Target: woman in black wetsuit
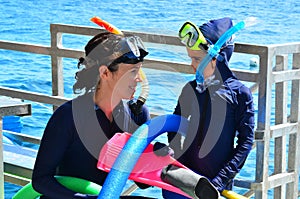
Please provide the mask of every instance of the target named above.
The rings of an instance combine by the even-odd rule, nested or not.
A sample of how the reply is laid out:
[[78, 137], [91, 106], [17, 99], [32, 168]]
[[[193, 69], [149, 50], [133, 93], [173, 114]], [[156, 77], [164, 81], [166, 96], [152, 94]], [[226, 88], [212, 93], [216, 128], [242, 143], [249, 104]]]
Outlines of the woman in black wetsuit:
[[108, 173], [101, 171], [96, 168], [99, 153], [103, 145], [117, 132], [133, 132], [142, 124], [150, 119], [149, 111], [146, 106], [142, 106], [142, 111], [138, 113], [131, 111], [127, 102], [122, 99], [131, 99], [138, 83], [141, 79], [139, 72], [144, 58], [148, 53], [144, 47], [140, 38], [135, 36], [126, 36], [109, 33], [100, 33], [91, 39], [85, 47], [85, 58], [80, 58], [78, 66], [81, 70], [76, 73], [76, 82], [73, 88], [75, 94], [81, 94], [76, 98], [67, 102], [59, 107], [53, 114], [48, 122], [43, 135], [33, 171], [32, 182], [33, 188], [38, 192], [44, 195], [40, 198], [54, 199], [83, 198], [97, 198], [97, 196], [90, 196], [78, 193], [66, 188], [56, 181], [55, 175], [78, 177], [102, 185]]

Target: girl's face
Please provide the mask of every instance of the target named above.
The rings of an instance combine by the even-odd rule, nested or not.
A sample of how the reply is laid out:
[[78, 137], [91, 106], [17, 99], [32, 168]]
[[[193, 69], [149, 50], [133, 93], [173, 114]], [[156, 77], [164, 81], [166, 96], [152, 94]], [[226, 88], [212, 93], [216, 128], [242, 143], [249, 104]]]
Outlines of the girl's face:
[[140, 76], [139, 71], [142, 65], [142, 62], [140, 62], [136, 64], [129, 64], [121, 63], [120, 62], [118, 71], [117, 71], [113, 74], [111, 84], [112, 82], [113, 92], [113, 96], [122, 99], [131, 99], [136, 89], [137, 83], [142, 81]]
[[[194, 69], [195, 73], [197, 69], [199, 64], [200, 64], [203, 59], [207, 54], [205, 51], [199, 50], [192, 50], [188, 48], [187, 47], [187, 52], [189, 57], [190, 57], [192, 61], [191, 63], [191, 67]], [[204, 79], [213, 75], [214, 71], [215, 71], [215, 67], [216, 61], [214, 60], [212, 60], [205, 68], [203, 72]]]

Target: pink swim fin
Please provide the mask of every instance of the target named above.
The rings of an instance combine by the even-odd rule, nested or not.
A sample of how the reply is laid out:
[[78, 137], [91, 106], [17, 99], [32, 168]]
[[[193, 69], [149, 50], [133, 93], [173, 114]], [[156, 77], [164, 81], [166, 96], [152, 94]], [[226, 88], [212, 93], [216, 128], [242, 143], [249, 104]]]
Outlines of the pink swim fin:
[[[139, 159], [131, 173], [128, 179], [138, 182], [144, 183], [153, 186], [155, 186], [192, 198], [178, 188], [171, 185], [167, 183], [162, 181], [160, 176], [161, 176], [162, 169], [170, 164], [172, 164], [182, 168], [189, 169], [183, 165], [171, 156], [167, 156], [161, 157], [154, 154], [153, 149], [153, 145], [149, 144]], [[117, 133], [105, 144], [101, 150], [98, 161], [97, 168], [106, 172], [109, 172], [112, 167], [114, 162], [131, 135], [132, 134], [126, 133]]]

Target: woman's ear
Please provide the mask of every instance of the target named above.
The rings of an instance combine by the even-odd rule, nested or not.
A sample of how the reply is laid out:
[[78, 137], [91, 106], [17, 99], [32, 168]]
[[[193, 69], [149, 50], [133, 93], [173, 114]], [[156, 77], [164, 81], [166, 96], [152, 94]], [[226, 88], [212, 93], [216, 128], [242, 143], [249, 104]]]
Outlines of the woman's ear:
[[109, 70], [107, 66], [105, 65], [101, 65], [99, 68], [99, 75], [101, 79], [107, 78], [109, 74], [110, 71]]

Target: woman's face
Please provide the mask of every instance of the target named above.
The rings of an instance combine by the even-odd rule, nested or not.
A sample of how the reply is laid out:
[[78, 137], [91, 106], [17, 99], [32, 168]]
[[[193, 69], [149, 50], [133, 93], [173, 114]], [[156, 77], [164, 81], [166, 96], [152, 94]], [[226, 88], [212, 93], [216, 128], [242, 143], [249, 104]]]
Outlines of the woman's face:
[[122, 99], [130, 99], [133, 95], [136, 89], [137, 83], [142, 81], [140, 76], [139, 71], [142, 65], [142, 62], [140, 62], [136, 64], [130, 64], [120, 63], [119, 66], [119, 70], [114, 73], [113, 74], [112, 78], [113, 96]]
[[[205, 51], [199, 50], [192, 50], [188, 48], [187, 47], [187, 52], [189, 57], [190, 57], [192, 61], [191, 63], [191, 67], [194, 69], [195, 73], [199, 65], [203, 59], [207, 54]], [[213, 59], [205, 68], [203, 72], [204, 79], [211, 76], [214, 73], [215, 69], [215, 62]]]

